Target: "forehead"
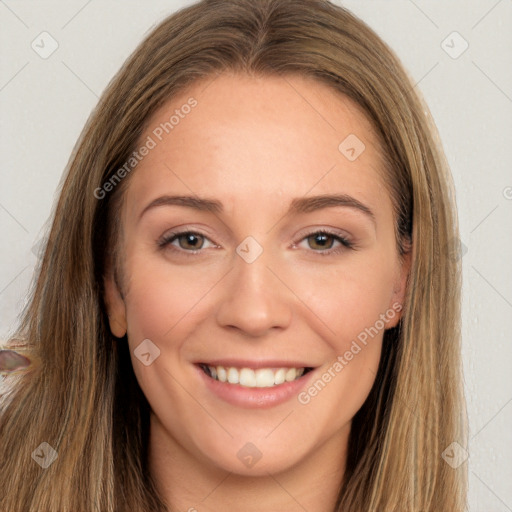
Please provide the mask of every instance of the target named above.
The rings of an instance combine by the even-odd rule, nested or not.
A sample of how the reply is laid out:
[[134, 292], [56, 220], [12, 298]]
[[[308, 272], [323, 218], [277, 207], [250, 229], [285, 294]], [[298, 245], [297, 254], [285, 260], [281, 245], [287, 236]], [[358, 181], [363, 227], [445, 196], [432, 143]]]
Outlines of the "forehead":
[[223, 74], [196, 83], [166, 103], [148, 120], [139, 144], [150, 141], [151, 148], [138, 164], [128, 188], [128, 200], [137, 208], [158, 193], [174, 191], [200, 195], [216, 195], [232, 204], [241, 199], [278, 200], [305, 195], [309, 192], [316, 194], [329, 193], [335, 188], [344, 193], [358, 194], [360, 199], [370, 202], [377, 201], [383, 192], [383, 167], [379, 142], [371, 124], [358, 105], [319, 80], [296, 75], [264, 77], [253, 77], [235, 74]]

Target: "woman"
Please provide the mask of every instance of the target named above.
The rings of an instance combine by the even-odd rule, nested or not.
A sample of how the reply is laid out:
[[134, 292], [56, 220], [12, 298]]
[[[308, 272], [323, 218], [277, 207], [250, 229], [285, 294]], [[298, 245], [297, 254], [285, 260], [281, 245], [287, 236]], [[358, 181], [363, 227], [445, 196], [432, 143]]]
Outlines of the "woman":
[[451, 467], [441, 455], [454, 442], [465, 445], [459, 335], [460, 268], [450, 249], [458, 231], [450, 177], [431, 119], [396, 57], [371, 29], [345, 10], [324, 0], [202, 1], [164, 20], [141, 44], [108, 86], [76, 146], [60, 196], [37, 282], [17, 336], [8, 346], [29, 358], [31, 365], [11, 352], [0, 354], [12, 372], [0, 422], [2, 511], [95, 510], [105, 511], [224, 510], [230, 505], [246, 510], [385, 511], [462, 511], [465, 507], [465, 465]]

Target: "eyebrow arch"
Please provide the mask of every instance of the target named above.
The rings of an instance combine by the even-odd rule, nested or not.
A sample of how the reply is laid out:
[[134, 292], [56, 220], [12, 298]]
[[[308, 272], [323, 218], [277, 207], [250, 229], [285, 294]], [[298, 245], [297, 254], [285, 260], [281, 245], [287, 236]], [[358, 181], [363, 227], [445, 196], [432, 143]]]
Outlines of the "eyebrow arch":
[[[321, 195], [297, 198], [293, 199], [288, 210], [287, 214], [291, 214], [308, 213], [330, 207], [347, 207], [356, 209], [368, 216], [375, 225], [375, 216], [371, 209], [360, 201], [349, 195], [345, 194], [336, 194], [334, 195]], [[201, 211], [207, 211], [215, 214], [219, 214], [223, 212], [223, 205], [220, 201], [213, 199], [179, 195], [175, 196], [164, 195], [155, 199], [144, 208], [139, 217], [139, 219], [143, 216], [145, 212], [152, 208], [160, 206], [170, 206], [174, 205], [191, 208]]]

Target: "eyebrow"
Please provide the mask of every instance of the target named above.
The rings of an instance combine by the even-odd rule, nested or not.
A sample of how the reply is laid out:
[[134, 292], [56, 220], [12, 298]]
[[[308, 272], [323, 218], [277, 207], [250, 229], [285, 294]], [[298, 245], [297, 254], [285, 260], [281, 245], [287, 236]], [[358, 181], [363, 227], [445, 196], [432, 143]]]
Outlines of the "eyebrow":
[[[326, 208], [335, 207], [346, 207], [358, 210], [367, 216], [375, 225], [375, 216], [370, 208], [352, 196], [345, 194], [337, 194], [333, 195], [321, 195], [297, 198], [293, 199], [290, 204], [287, 214], [294, 214], [309, 213]], [[191, 208], [200, 211], [210, 212], [216, 214], [220, 214], [224, 211], [223, 204], [216, 199], [202, 198], [195, 196], [174, 195], [174, 196], [165, 195], [155, 199], [146, 206], [140, 214], [139, 219], [150, 209], [161, 206], [178, 206]]]

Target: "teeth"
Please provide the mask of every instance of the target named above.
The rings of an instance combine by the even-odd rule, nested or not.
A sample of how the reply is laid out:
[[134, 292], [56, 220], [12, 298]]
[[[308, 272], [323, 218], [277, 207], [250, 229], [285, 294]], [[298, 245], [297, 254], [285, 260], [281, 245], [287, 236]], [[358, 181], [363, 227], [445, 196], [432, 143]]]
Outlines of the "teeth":
[[255, 387], [257, 384], [257, 378], [254, 371], [251, 370], [246, 368], [244, 368], [240, 371], [240, 375], [239, 380], [240, 385], [250, 387]]
[[281, 368], [275, 372], [274, 378], [274, 382], [276, 385], [281, 384], [285, 382], [286, 370], [282, 368]]
[[291, 382], [291, 381], [295, 380], [296, 376], [296, 369], [294, 368], [290, 368], [286, 373], [285, 378], [287, 382]]
[[229, 383], [234, 384], [238, 384], [239, 382], [239, 373], [237, 369], [233, 368], [229, 368], [227, 372], [227, 379]]
[[[217, 380], [221, 381], [222, 382], [226, 382], [227, 380], [227, 373], [224, 367], [218, 366], [216, 368], [217, 376]], [[213, 377], [213, 373], [212, 371], [213, 367], [209, 366], [208, 368], [209, 368]]]
[[223, 382], [227, 382], [231, 384], [239, 384], [245, 387], [271, 387], [295, 380], [304, 374], [305, 368], [279, 368], [275, 370], [268, 368], [263, 368], [255, 370], [248, 368], [242, 368], [240, 369], [232, 367], [226, 368], [222, 366], [208, 366], [208, 370], [214, 379]]
[[270, 369], [259, 369], [255, 372], [256, 378], [256, 387], [270, 387], [275, 385], [275, 380], [274, 371]]

